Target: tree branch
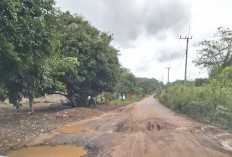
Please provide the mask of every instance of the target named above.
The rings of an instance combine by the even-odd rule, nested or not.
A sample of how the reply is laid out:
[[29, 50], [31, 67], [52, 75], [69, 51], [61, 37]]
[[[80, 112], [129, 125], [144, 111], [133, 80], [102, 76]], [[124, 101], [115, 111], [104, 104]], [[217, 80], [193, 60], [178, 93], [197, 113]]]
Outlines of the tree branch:
[[67, 98], [68, 95], [63, 93], [57, 92], [53, 93], [47, 93], [50, 94], [55, 94], [65, 96]]

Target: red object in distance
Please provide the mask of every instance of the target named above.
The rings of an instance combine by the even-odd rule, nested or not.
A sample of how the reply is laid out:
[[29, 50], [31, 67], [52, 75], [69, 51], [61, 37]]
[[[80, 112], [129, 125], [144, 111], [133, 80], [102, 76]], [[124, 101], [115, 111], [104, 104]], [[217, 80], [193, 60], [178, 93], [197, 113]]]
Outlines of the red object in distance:
[[127, 97], [130, 98], [131, 95], [129, 93]]
[[65, 88], [67, 84], [65, 83], [63, 83], [63, 85]]

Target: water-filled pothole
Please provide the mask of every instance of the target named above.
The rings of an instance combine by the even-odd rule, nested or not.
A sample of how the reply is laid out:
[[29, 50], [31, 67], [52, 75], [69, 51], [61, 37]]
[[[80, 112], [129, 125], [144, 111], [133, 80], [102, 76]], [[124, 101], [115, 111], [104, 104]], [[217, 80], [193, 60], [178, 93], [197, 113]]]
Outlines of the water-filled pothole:
[[87, 127], [86, 126], [78, 125], [72, 125], [74, 126], [70, 126], [64, 127], [59, 129], [60, 132], [68, 134], [73, 133], [77, 133], [82, 131], [86, 129]]
[[8, 154], [9, 157], [79, 157], [83, 156], [87, 154], [86, 149], [85, 151], [83, 147], [70, 146], [66, 146], [62, 145], [63, 146], [50, 147], [52, 146], [46, 146], [30, 147], [14, 151]]

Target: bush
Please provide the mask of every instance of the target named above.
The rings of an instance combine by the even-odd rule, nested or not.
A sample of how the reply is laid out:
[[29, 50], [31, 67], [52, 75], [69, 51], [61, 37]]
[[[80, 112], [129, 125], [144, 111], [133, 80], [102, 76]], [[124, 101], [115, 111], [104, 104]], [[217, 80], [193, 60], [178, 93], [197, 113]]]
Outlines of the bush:
[[5, 88], [4, 89], [3, 85], [0, 84], [0, 101], [5, 101], [3, 100], [7, 99], [7, 92]]
[[163, 90], [159, 97], [160, 102], [172, 109], [176, 111], [181, 113], [186, 114], [199, 121], [208, 122], [222, 126], [232, 128], [232, 99], [231, 94], [232, 88], [228, 86], [220, 86], [220, 81], [215, 80], [211, 80], [208, 85], [200, 86], [198, 87], [194, 85], [189, 85], [185, 86], [181, 84], [174, 84]]

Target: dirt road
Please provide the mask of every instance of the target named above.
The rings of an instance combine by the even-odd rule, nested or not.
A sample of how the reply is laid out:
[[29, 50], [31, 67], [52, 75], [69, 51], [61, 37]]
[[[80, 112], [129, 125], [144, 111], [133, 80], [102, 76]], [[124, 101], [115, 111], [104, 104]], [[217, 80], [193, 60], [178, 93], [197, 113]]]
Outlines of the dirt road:
[[42, 135], [33, 141], [30, 145], [37, 145], [35, 144], [52, 146], [65, 145], [70, 145], [83, 146], [88, 152], [87, 157], [95, 157], [99, 156], [108, 157], [165, 157], [179, 157], [183, 156], [190, 157], [227, 157], [232, 156], [232, 135], [228, 132], [222, 130], [216, 127], [196, 122], [182, 115], [175, 113], [157, 102], [154, 98], [148, 97], [139, 102], [120, 108], [116, 111], [91, 119], [78, 122], [70, 127], [63, 128], [59, 130], [55, 130], [51, 133]]

